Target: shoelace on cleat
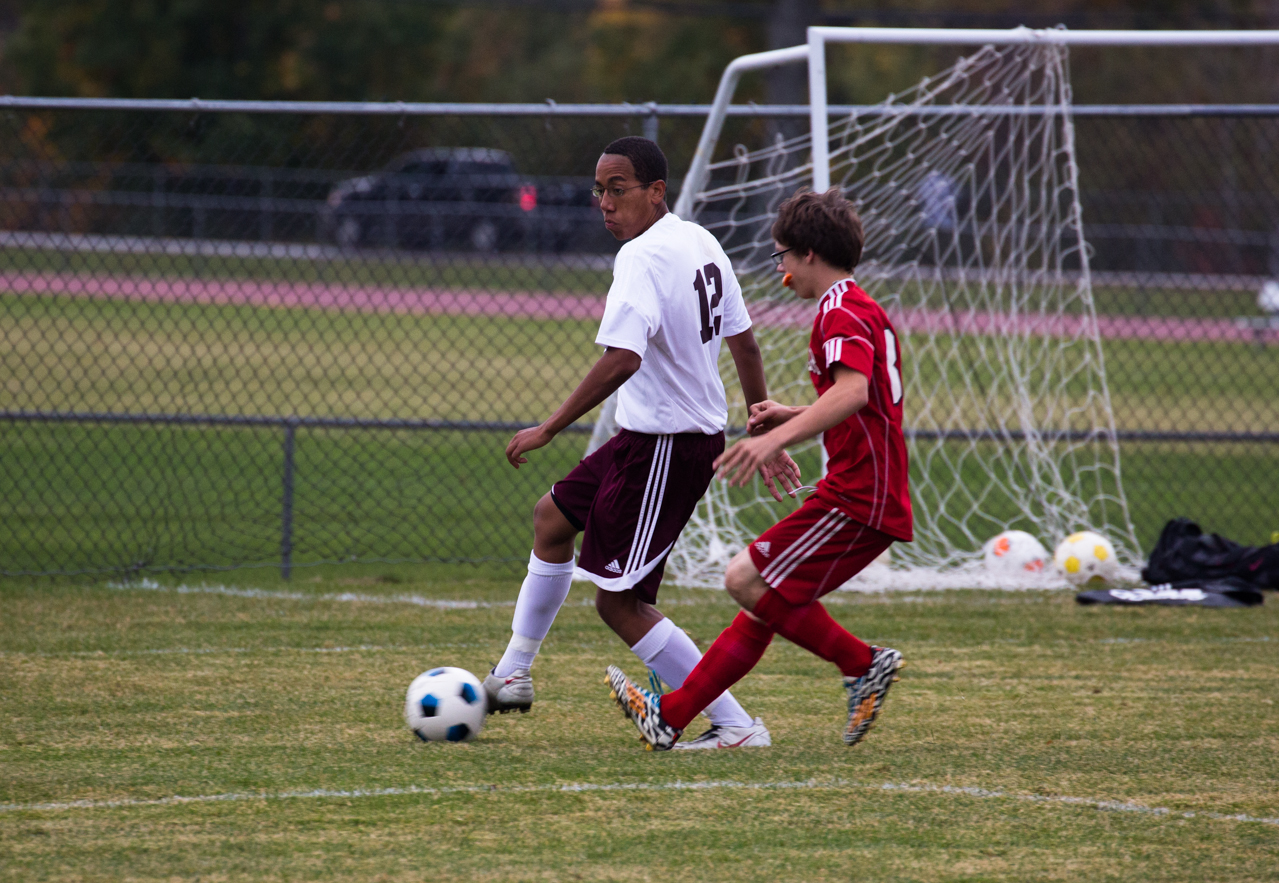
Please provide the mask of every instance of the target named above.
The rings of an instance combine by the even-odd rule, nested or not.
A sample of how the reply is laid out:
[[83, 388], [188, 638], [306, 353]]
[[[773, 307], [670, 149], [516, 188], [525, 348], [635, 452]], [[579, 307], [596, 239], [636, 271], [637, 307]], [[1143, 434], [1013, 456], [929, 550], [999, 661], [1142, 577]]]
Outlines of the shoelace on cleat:
[[665, 693], [665, 686], [661, 678], [655, 670], [649, 669], [649, 681], [652, 692], [659, 697]]

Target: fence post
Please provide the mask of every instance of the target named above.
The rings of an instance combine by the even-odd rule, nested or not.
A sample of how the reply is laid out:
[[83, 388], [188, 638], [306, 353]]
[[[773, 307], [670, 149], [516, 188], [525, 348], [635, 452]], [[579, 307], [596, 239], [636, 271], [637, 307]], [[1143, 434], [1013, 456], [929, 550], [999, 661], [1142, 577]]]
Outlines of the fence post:
[[659, 117], [657, 111], [657, 105], [653, 102], [649, 102], [647, 106], [650, 112], [644, 117], [643, 126], [643, 136], [654, 142], [658, 142], [659, 126]]
[[297, 423], [295, 419], [286, 419], [284, 423], [283, 466], [282, 473], [282, 496], [281, 555], [281, 577], [285, 580], [290, 579], [291, 571], [294, 465], [295, 432]]

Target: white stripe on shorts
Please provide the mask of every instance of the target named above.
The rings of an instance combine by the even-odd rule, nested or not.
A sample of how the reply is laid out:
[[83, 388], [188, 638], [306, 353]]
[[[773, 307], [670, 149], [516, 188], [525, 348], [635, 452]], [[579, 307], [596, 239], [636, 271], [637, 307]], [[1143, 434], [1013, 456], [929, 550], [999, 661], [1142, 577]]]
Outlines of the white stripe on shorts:
[[629, 573], [643, 566], [659, 516], [669, 469], [673, 440], [673, 435], [663, 435], [658, 437], [655, 447], [636, 532], [632, 542], [630, 553], [623, 573]]
[[850, 519], [838, 511], [832, 510], [825, 515], [767, 567], [761, 575], [767, 584], [774, 587], [784, 581], [808, 556], [842, 528]]
[[833, 510], [828, 512], [776, 558], [765, 568], [761, 575], [767, 580], [795, 555], [800, 552], [805, 542], [817, 532], [821, 531], [826, 523], [837, 513]]
[[796, 568], [806, 561], [814, 551], [826, 543], [851, 520], [840, 513], [836, 513], [837, 517], [823, 529], [820, 535], [813, 537], [798, 556], [793, 558], [784, 569], [774, 575], [775, 584], [782, 584]]
[[656, 529], [660, 519], [665, 490], [669, 476], [669, 469], [673, 453], [674, 436], [666, 436], [666, 442], [661, 469], [661, 477], [657, 490], [657, 497], [648, 521], [648, 526], [641, 543], [642, 547], [634, 565], [636, 569], [643, 566], [648, 555]]

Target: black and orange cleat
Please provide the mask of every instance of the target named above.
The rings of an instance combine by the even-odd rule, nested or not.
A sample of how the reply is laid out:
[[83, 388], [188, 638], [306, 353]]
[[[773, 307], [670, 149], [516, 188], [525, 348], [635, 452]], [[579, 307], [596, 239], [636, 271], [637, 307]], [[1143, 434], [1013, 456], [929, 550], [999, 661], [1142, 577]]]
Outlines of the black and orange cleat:
[[872, 647], [872, 664], [866, 674], [856, 678], [844, 677], [844, 685], [848, 692], [848, 721], [843, 737], [846, 744], [850, 746], [857, 744], [870, 729], [881, 709], [887, 693], [892, 684], [900, 679], [897, 673], [904, 665], [900, 652], [890, 648]]

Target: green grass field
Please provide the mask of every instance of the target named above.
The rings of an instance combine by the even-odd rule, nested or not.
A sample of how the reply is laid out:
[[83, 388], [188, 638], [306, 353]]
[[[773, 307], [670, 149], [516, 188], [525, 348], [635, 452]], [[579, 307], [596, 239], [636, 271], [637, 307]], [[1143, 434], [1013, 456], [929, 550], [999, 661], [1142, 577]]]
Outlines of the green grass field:
[[[504, 648], [517, 581], [466, 568], [369, 566], [312, 571], [285, 587], [266, 572], [240, 571], [225, 584], [204, 578], [132, 588], [61, 581], [0, 581], [0, 858], [0, 881], [99, 881], [404, 879], [551, 880], [973, 880], [1258, 881], [1279, 879], [1279, 607], [1233, 610], [1080, 608], [1068, 593], [836, 594], [832, 614], [865, 639], [901, 648], [909, 663], [873, 732], [853, 750], [841, 744], [842, 692], [833, 669], [780, 639], [735, 694], [772, 729], [770, 749], [658, 754], [644, 752], [602, 685], [604, 666], [616, 662], [638, 677], [642, 668], [589, 608], [586, 586], [575, 586], [534, 670], [539, 697], [531, 714], [494, 717], [471, 745], [420, 744], [402, 724], [403, 692], [416, 673], [440, 663], [484, 671]], [[663, 608], [705, 648], [734, 613], [722, 592], [665, 589]], [[471, 609], [430, 607], [430, 600], [474, 600]]]
[[[22, 410], [328, 416], [532, 423], [544, 418], [567, 395], [595, 358], [595, 322], [465, 316], [368, 314], [188, 304], [156, 304], [0, 294], [0, 408]], [[0, 423], [0, 509], [0, 572], [117, 570], [275, 562], [280, 558], [283, 432], [280, 428], [230, 428]], [[452, 560], [500, 559], [515, 569], [527, 554], [532, 502], [581, 455], [586, 437], [569, 433], [515, 474], [500, 456], [510, 432], [303, 430], [297, 434], [293, 544], [296, 563], [370, 558]], [[1104, 345], [1111, 401], [1120, 430], [1268, 432], [1279, 426], [1279, 403], [1272, 380], [1279, 375], [1279, 348], [1206, 341], [1107, 340]], [[1279, 449], [1274, 443], [1132, 442], [1122, 445], [1121, 469], [1139, 544], [1148, 550], [1166, 520], [1184, 515], [1239, 541], [1263, 544], [1279, 526], [1273, 504]], [[912, 366], [922, 389], [967, 381], [920, 356]], [[793, 369], [779, 365], [770, 386], [806, 401], [812, 391]], [[967, 469], [959, 476], [969, 493], [979, 493], [987, 476]], [[955, 477], [936, 472], [930, 482], [945, 492]], [[760, 328], [762, 341], [795, 332]], [[1087, 388], [1075, 382], [1066, 393], [1079, 397]], [[991, 523], [979, 531], [992, 533], [1006, 525]]]
[[[8, 571], [147, 570], [169, 567], [225, 567], [236, 563], [269, 564], [280, 561], [282, 430], [213, 428], [9, 425], [0, 432], [0, 461], [6, 465], [0, 503], [6, 530], [0, 532], [0, 560]], [[528, 558], [533, 503], [580, 458], [587, 436], [566, 433], [516, 473], [502, 458], [506, 432], [299, 431], [295, 451], [293, 561], [299, 563], [367, 558], [462, 560], [502, 559], [513, 574]], [[1266, 504], [1265, 477], [1279, 472], [1279, 451], [1267, 444], [1132, 444], [1123, 453], [1124, 480], [1141, 547], [1149, 550], [1170, 513], [1184, 513], [1239, 541], [1264, 543], [1279, 526]], [[749, 525], [761, 531], [791, 507], [771, 504], [750, 512]], [[969, 489], [981, 489], [986, 478], [972, 460], [960, 478]], [[939, 460], [932, 477], [935, 486], [948, 489], [951, 478]], [[1016, 522], [1011, 510], [1004, 521], [974, 526], [993, 533]], [[817, 473], [812, 451], [799, 459], [807, 476]]]

